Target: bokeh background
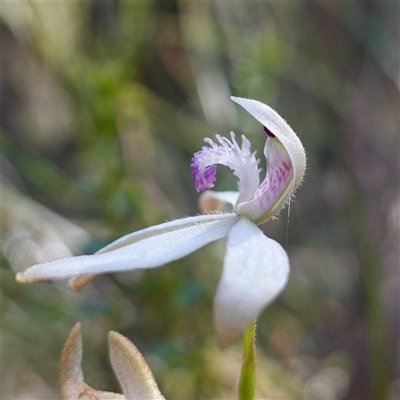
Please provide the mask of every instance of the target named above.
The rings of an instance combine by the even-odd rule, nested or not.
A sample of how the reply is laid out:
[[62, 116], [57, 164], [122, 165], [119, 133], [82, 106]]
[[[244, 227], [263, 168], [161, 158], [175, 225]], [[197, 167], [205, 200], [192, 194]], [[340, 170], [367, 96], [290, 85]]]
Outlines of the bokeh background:
[[[131, 339], [146, 358], [164, 395], [169, 399], [235, 399], [241, 356], [240, 340], [224, 350], [218, 348], [212, 324], [212, 302], [222, 267], [224, 241], [214, 243], [181, 260], [155, 270], [102, 276], [78, 293], [68, 291], [66, 281], [20, 285], [15, 282], [15, 273], [41, 260], [93, 252], [123, 234], [152, 225], [199, 212], [189, 166], [192, 154], [200, 148], [204, 137], [227, 133], [246, 134], [261, 157], [264, 135], [254, 119], [228, 99], [230, 95], [255, 98], [272, 106], [289, 122], [302, 140], [309, 159], [304, 183], [281, 218], [261, 226], [267, 235], [279, 241], [289, 252], [292, 270], [289, 284], [278, 300], [260, 316], [258, 326], [258, 399], [396, 399], [399, 395], [399, 124], [399, 3], [382, 1], [127, 1], [87, 1], [2, 2], [1, 37], [2, 320], [2, 399], [53, 399], [58, 397], [57, 367], [61, 349], [74, 323], [82, 321], [84, 348], [83, 368], [86, 382], [97, 389], [119, 391], [108, 359], [107, 332], [114, 329]], [[236, 183], [230, 171], [219, 167], [217, 189], [235, 189]]]

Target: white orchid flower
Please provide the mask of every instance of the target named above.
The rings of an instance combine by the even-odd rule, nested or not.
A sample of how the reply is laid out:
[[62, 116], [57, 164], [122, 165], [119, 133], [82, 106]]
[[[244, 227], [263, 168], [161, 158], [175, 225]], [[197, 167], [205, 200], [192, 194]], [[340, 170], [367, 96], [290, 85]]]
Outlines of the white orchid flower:
[[17, 275], [17, 280], [25, 283], [45, 280], [75, 277], [71, 286], [76, 289], [93, 278], [93, 274], [157, 267], [187, 255], [213, 241], [228, 236], [227, 251], [225, 256], [222, 276], [218, 286], [214, 307], [214, 318], [220, 346], [225, 346], [235, 339], [246, 327], [284, 288], [288, 279], [289, 265], [287, 254], [280, 244], [264, 235], [257, 225], [271, 218], [281, 210], [301, 183], [305, 171], [306, 159], [304, 149], [299, 139], [286, 122], [270, 107], [256, 100], [231, 97], [234, 101], [243, 107], [261, 123], [267, 136], [264, 152], [267, 162], [266, 178], [260, 183], [259, 159], [250, 150], [250, 141], [243, 135], [241, 148], [231, 132], [231, 140], [217, 135], [216, 142], [208, 138], [204, 140], [209, 144], [195, 154], [191, 164], [193, 177], [198, 191], [213, 187], [217, 164], [228, 166], [238, 178], [238, 192], [218, 192], [206, 191], [200, 201], [204, 209], [210, 211], [217, 209], [222, 203], [232, 203], [233, 213], [217, 213], [180, 219], [155, 226], [124, 236], [93, 255], [62, 259], [35, 265]]
[[134, 344], [125, 337], [117, 332], [113, 331], [109, 331], [109, 353], [112, 366], [122, 389], [123, 394], [100, 391], [92, 388], [84, 382], [83, 374], [81, 367], [83, 348], [80, 323], [77, 323], [72, 329], [62, 351], [59, 369], [60, 390], [61, 400], [99, 400], [104, 399], [113, 400], [141, 400], [145, 399], [152, 400], [162, 400], [164, 399], [145, 360]]

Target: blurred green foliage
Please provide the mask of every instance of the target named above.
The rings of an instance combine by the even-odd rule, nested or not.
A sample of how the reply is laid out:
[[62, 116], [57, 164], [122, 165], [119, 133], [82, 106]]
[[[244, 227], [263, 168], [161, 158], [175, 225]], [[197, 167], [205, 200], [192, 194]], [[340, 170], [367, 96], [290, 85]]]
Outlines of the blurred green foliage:
[[[79, 320], [83, 324], [85, 381], [98, 389], [119, 391], [109, 365], [106, 344], [107, 332], [112, 329], [130, 337], [146, 358], [164, 395], [169, 399], [236, 398], [240, 363], [240, 343], [221, 351], [217, 346], [212, 324], [212, 300], [222, 265], [223, 243], [216, 243], [166, 267], [148, 271], [102, 276], [78, 293], [67, 292], [65, 281], [22, 286], [14, 281], [15, 272], [41, 260], [94, 251], [122, 234], [168, 220], [197, 213], [197, 194], [191, 179], [189, 165], [192, 154], [200, 148], [204, 137], [234, 131], [246, 134], [260, 154], [263, 138], [258, 123], [230, 102], [229, 95], [255, 98], [276, 108], [298, 133], [308, 154], [308, 176], [291, 205], [290, 219], [284, 211], [279, 219], [262, 226], [266, 233], [286, 246], [293, 269], [287, 290], [262, 315], [258, 323], [258, 375], [257, 398], [282, 399], [396, 399], [399, 392], [398, 362], [399, 336], [399, 203], [398, 181], [399, 119], [399, 2], [324, 2], [320, 1], [268, 2], [117, 1], [43, 2], [2, 2], [1, 68], [2, 234], [2, 399], [51, 399], [57, 397], [57, 365], [62, 346], [72, 326]], [[218, 189], [235, 189], [236, 182], [229, 171], [219, 170]]]

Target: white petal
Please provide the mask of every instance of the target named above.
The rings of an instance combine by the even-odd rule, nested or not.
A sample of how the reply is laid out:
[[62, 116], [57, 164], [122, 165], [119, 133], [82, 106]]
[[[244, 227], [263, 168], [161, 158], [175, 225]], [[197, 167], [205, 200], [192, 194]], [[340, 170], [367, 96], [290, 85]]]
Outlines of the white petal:
[[217, 191], [205, 190], [201, 195], [198, 202], [199, 203], [199, 207], [202, 212], [214, 212], [222, 209], [226, 204], [235, 205], [239, 196], [239, 191]]
[[235, 97], [231, 97], [231, 99], [243, 107], [264, 126], [278, 138], [287, 151], [292, 161], [294, 172], [294, 183], [291, 192], [293, 193], [301, 183], [305, 172], [306, 162], [306, 158], [304, 149], [298, 137], [284, 119], [274, 110], [270, 107], [256, 100]]
[[246, 218], [242, 218], [231, 230], [228, 237], [227, 252], [225, 257], [223, 271], [216, 295], [214, 307], [214, 318], [220, 345], [225, 346], [238, 337], [247, 326], [268, 304], [272, 302], [285, 286], [288, 278], [289, 268], [289, 261], [285, 250], [275, 241], [266, 237], [258, 227]]
[[[108, 252], [136, 242], [143, 239], [159, 234], [168, 232], [188, 226], [209, 221], [211, 216], [202, 216], [193, 217], [180, 219], [161, 224], [128, 234], [118, 239], [96, 252], [98, 254]], [[83, 275], [76, 275], [72, 277], [68, 285], [69, 289], [75, 291], [79, 290], [96, 278], [100, 274], [85, 274]], [[225, 214], [214, 214], [211, 218], [216, 219], [225, 218]]]
[[[17, 274], [17, 280], [26, 283], [44, 280], [65, 278], [77, 275], [122, 271], [156, 267], [185, 256], [213, 241], [226, 236], [231, 228], [237, 221], [239, 217], [235, 214], [208, 215], [197, 217], [192, 217], [167, 223], [128, 235], [106, 247], [107, 252], [86, 256], [82, 256], [57, 260], [32, 266], [24, 272]], [[135, 242], [128, 245], [131, 241]]]
[[204, 215], [182, 218], [153, 226], [125, 235], [96, 252], [98, 254], [108, 252], [134, 243], [150, 237], [192, 226], [220, 220], [225, 220], [230, 218], [230, 214], [226, 214], [220, 213], [221, 214]]

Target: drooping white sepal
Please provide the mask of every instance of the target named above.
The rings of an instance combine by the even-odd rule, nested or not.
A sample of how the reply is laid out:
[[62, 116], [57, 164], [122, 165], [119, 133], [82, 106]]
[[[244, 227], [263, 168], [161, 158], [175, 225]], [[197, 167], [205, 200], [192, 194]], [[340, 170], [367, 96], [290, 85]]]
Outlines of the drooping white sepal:
[[107, 246], [103, 252], [99, 252], [93, 255], [61, 259], [45, 263], [37, 264], [18, 274], [16, 278], [21, 282], [28, 283], [37, 281], [66, 278], [82, 274], [92, 274], [123, 271], [156, 267], [178, 259], [187, 255], [211, 242], [227, 236], [232, 226], [238, 221], [239, 217], [233, 213], [228, 214], [219, 214], [190, 217], [162, 224], [127, 235]]
[[214, 305], [214, 319], [220, 345], [225, 346], [238, 337], [252, 320], [256, 318], [263, 309], [276, 298], [286, 285], [289, 272], [289, 262], [286, 252], [279, 243], [266, 237], [256, 225], [246, 218], [242, 217], [231, 230], [228, 236], [227, 251], [224, 261], [223, 272], [218, 287]]

